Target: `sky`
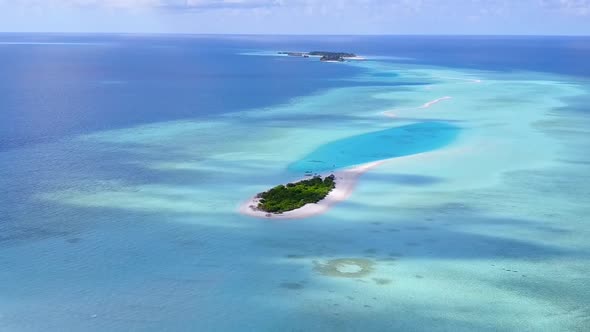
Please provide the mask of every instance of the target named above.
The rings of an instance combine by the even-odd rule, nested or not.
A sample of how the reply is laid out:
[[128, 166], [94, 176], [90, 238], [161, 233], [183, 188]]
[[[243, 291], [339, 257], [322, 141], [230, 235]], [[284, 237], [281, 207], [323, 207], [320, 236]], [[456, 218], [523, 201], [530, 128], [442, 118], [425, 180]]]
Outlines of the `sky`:
[[121, 33], [259, 34], [433, 34], [537, 35], [590, 35], [590, 0], [0, 0], [0, 32], [88, 32]]

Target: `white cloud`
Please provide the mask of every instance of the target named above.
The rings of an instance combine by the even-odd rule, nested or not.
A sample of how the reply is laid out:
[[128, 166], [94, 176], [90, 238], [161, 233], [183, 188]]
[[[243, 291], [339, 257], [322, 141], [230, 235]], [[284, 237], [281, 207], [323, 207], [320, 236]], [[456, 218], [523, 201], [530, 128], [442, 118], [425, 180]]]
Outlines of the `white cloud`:
[[274, 6], [282, 4], [283, 0], [0, 0], [0, 5], [18, 7], [77, 7], [132, 8], [175, 8], [179, 9], [232, 8], [253, 8], [270, 6]]
[[581, 16], [590, 16], [590, 0], [540, 0], [540, 3], [547, 8], [560, 10], [566, 13]]
[[360, 10], [373, 10], [377, 11], [387, 8], [405, 12], [419, 12], [425, 8], [436, 8], [441, 9], [458, 6], [465, 7], [474, 6], [480, 8], [485, 8], [488, 13], [500, 12], [515, 5], [527, 4], [525, 6], [555, 9], [568, 13], [579, 15], [590, 15], [590, 0], [529, 0], [516, 3], [510, 0], [450, 0], [446, 1], [436, 0], [0, 0], [0, 4], [6, 8], [17, 7], [60, 7], [135, 8], [159, 8], [195, 10], [204, 9], [246, 9], [279, 7], [304, 8], [308, 12], [318, 13], [324, 11], [336, 11], [343, 8], [356, 8]]
[[18, 6], [43, 6], [52, 7], [59, 6], [63, 7], [88, 6], [123, 7], [155, 6], [159, 4], [162, 0], [0, 0], [0, 4]]
[[354, 0], [0, 0], [0, 30], [47, 30], [68, 31], [73, 30], [170, 31], [210, 33], [268, 33], [271, 26], [273, 33], [392, 33], [405, 34], [418, 32], [439, 33], [532, 34], [587, 34], [590, 27], [590, 0]]

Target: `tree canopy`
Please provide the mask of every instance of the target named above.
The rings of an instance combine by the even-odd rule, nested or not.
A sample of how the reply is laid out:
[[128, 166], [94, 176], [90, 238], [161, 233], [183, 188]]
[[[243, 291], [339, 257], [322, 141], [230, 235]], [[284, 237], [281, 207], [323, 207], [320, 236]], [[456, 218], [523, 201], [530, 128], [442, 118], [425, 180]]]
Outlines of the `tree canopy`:
[[309, 203], [317, 203], [326, 197], [335, 187], [335, 176], [331, 175], [324, 178], [318, 176], [305, 180], [299, 182], [276, 186], [270, 190], [259, 194], [257, 198], [260, 198], [258, 209], [271, 213], [281, 213], [298, 209]]

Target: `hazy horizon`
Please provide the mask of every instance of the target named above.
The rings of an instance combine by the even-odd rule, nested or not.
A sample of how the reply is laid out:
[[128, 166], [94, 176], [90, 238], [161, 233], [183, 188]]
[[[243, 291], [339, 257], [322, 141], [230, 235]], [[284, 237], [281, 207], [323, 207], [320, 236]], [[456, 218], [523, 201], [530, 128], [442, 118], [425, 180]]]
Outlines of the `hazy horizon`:
[[0, 0], [0, 32], [104, 33], [187, 34], [310, 35], [534, 35], [544, 36], [557, 35], [585, 36], [590, 35], [590, 0], [525, 0], [517, 2], [502, 0], [459, 0], [442, 2], [437, 0], [410, 1], [406, 0], [360, 0], [319, 2], [307, 0], [74, 0], [18, 0], [12, 1]]
[[114, 32], [109, 32], [91, 31], [87, 32], [67, 31], [0, 31], [0, 34], [7, 35], [37, 35], [41, 34], [46, 35], [120, 35], [153, 36], [161, 35], [166, 36], [262, 36], [273, 37], [271, 36], [316, 37], [402, 37], [478, 37], [501, 38], [525, 38], [530, 37], [549, 38], [568, 37], [581, 38], [590, 37], [590, 34], [490, 34], [420, 34], [422, 33], [406, 34], [385, 33], [381, 34], [328, 34], [313, 34], [281, 33], [274, 34], [264, 33], [226, 33], [172, 32]]

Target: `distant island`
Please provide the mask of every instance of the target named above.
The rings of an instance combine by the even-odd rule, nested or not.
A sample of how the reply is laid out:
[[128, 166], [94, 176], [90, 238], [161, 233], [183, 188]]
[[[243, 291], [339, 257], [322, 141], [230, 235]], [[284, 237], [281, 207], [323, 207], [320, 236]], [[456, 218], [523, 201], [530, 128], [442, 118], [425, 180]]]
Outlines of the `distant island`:
[[309, 57], [309, 53], [301, 52], [278, 52], [278, 54], [283, 55], [285, 55], [297, 57]]
[[278, 52], [278, 54], [297, 57], [320, 57], [320, 61], [325, 62], [343, 62], [348, 59], [360, 59], [357, 55], [353, 53], [337, 52], [315, 51], [309, 52], [286, 52]]
[[307, 204], [320, 202], [323, 199], [336, 187], [335, 176], [331, 175], [324, 178], [320, 176], [315, 176], [310, 179], [303, 180], [299, 182], [276, 186], [270, 190], [257, 195], [258, 203], [257, 209], [269, 213], [279, 214], [298, 209]]

